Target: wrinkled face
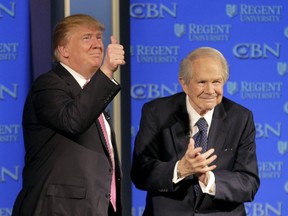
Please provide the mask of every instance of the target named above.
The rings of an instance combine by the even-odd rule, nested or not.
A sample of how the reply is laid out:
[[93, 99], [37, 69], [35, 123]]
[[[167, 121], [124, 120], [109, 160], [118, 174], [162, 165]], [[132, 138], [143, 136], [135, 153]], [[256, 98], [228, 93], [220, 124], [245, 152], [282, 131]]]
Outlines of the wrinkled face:
[[210, 57], [202, 57], [204, 58], [199, 58], [194, 61], [192, 65], [193, 69], [193, 73], [192, 78], [188, 84], [185, 84], [184, 81], [180, 79], [180, 82], [184, 91], [189, 97], [189, 101], [191, 106], [202, 116], [221, 102], [223, 95], [223, 87], [224, 83], [223, 74], [223, 69], [220, 63], [216, 60]]
[[77, 72], [81, 74], [85, 77], [90, 77], [98, 69], [99, 69], [102, 63], [104, 53], [103, 36], [103, 32], [99, 30], [83, 26], [79, 26], [74, 28], [71, 32], [69, 39], [66, 44], [58, 47], [59, 51], [61, 54], [60, 61], [66, 64], [70, 67]]

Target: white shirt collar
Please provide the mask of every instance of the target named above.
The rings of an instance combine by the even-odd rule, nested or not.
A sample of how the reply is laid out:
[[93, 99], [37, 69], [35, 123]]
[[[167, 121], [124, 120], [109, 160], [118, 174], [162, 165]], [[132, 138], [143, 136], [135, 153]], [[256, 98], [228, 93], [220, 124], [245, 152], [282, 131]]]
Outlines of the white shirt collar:
[[[189, 117], [190, 123], [190, 129], [192, 134], [191, 134], [192, 136], [196, 133], [198, 132], [198, 127], [194, 125], [196, 124], [196, 123], [202, 116], [200, 116], [190, 104], [188, 95], [186, 95], [186, 106]], [[208, 125], [208, 131], [209, 131], [212, 120], [212, 118], [214, 111], [214, 107], [213, 109], [207, 112], [203, 117], [204, 117]]]
[[86, 84], [87, 81], [82, 75], [75, 71], [71, 68], [65, 64], [61, 62], [59, 63], [72, 75], [81, 87], [82, 89], [85, 83]]

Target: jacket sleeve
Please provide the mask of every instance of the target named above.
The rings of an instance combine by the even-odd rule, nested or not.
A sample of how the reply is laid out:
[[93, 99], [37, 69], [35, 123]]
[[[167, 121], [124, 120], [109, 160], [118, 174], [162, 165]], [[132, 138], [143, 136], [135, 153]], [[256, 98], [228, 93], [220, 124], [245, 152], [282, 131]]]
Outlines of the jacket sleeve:
[[131, 173], [131, 177], [133, 182], [138, 189], [157, 192], [167, 192], [175, 190], [172, 182], [174, 167], [176, 163], [177, 159], [174, 155], [175, 150], [171, 149], [173, 145], [168, 126], [166, 129], [159, 120], [159, 107], [153, 106], [150, 104], [145, 104], [142, 109], [142, 113], [139, 131], [136, 137], [133, 155], [133, 159]]
[[76, 134], [81, 133], [87, 129], [99, 116], [120, 90], [120, 86], [116, 84], [107, 77], [100, 71], [97, 71], [83, 90], [77, 85], [76, 81], [72, 84], [67, 82], [63, 79], [53, 73], [47, 74], [36, 81], [32, 89], [31, 98], [32, 102], [35, 108], [37, 117], [44, 123], [57, 130], [67, 133]]

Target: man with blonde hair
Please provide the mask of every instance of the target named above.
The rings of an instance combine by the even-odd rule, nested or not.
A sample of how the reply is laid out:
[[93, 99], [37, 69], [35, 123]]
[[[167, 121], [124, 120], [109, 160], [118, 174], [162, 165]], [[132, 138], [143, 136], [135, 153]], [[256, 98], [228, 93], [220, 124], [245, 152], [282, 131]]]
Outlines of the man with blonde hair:
[[118, 43], [115, 37], [111, 35], [111, 42], [108, 46], [104, 57], [103, 33], [104, 27], [99, 21], [89, 15], [77, 14], [65, 18], [56, 25], [54, 32], [54, 58], [58, 62], [55, 68], [37, 78], [34, 82], [26, 100], [23, 115], [23, 131], [26, 154], [23, 172], [23, 187], [16, 200], [13, 209], [12, 216], [51, 216], [55, 215], [68, 216], [121, 216], [121, 203], [120, 196], [122, 174], [115, 142], [115, 135], [109, 121], [110, 117], [105, 113], [105, 109], [120, 90], [120, 86], [113, 78], [113, 74], [119, 66], [125, 64], [123, 46]]

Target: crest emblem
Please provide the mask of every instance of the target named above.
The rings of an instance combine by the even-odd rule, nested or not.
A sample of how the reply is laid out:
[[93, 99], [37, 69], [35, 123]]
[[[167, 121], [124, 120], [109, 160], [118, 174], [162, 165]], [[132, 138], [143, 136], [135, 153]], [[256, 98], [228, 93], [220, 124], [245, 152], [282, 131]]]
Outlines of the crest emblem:
[[277, 69], [278, 73], [282, 76], [288, 72], [288, 63], [284, 62], [278, 62], [277, 65]]
[[238, 86], [237, 82], [227, 82], [227, 87], [226, 85], [227, 89], [227, 91], [230, 95], [234, 95], [237, 91], [238, 93]]
[[134, 56], [134, 46], [132, 45], [130, 45], [130, 56]]
[[278, 141], [278, 152], [283, 155], [287, 153], [288, 151], [288, 141]]
[[174, 24], [174, 32], [177, 37], [181, 37], [185, 34], [186, 30], [185, 29], [185, 25], [183, 24]]
[[284, 105], [284, 110], [287, 115], [288, 113], [288, 103], [287, 101]]
[[237, 14], [237, 5], [229, 4], [227, 4], [226, 7], [226, 12], [227, 16], [231, 17], [232, 18], [236, 16]]
[[288, 27], [286, 27], [284, 31], [284, 34], [287, 39], [288, 37]]

